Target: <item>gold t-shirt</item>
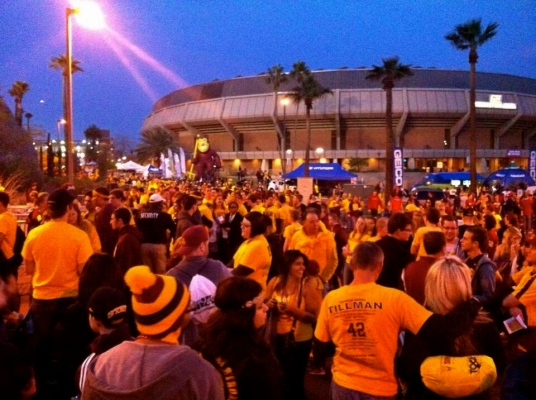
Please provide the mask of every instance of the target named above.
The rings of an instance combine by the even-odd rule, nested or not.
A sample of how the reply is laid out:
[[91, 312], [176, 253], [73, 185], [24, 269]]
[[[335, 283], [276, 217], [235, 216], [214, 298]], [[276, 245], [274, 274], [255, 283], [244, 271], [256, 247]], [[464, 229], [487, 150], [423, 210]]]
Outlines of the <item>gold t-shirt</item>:
[[343, 387], [377, 396], [394, 396], [397, 392], [397, 382], [395, 377], [394, 362], [398, 344], [398, 335], [404, 328], [416, 334], [432, 313], [421, 306], [404, 292], [372, 283], [368, 283], [341, 287], [328, 293], [322, 304], [314, 336], [322, 342], [333, 342], [336, 348], [332, 369], [334, 382]]

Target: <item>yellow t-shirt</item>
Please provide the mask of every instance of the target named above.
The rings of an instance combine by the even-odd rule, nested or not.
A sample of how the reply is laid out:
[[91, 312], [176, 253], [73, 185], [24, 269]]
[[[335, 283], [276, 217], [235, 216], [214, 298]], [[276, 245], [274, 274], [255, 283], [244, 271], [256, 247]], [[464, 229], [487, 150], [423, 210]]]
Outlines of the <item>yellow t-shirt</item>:
[[341, 208], [347, 213], [351, 212], [350, 211], [350, 200], [347, 198], [343, 198], [340, 203], [341, 204]]
[[247, 277], [256, 281], [259, 283], [265, 288], [266, 286], [268, 274], [272, 259], [272, 257], [269, 245], [264, 235], [258, 235], [243, 242], [236, 252], [233, 258], [234, 262], [233, 264], [234, 268], [238, 267], [240, 265], [247, 267], [254, 271]]
[[283, 223], [283, 227], [285, 227], [291, 224], [292, 223], [291, 214], [291, 213], [293, 209], [292, 207], [285, 203], [279, 210], [279, 218], [282, 219]]
[[416, 212], [420, 211], [420, 208], [416, 205], [412, 203], [408, 203], [405, 207], [405, 211], [408, 212]]
[[272, 224], [272, 232], [276, 232], [277, 227], [276, 222], [276, 220], [280, 218], [279, 212], [279, 208], [275, 206], [271, 206], [271, 207], [266, 208], [264, 214], [271, 218]]
[[[294, 293], [289, 296], [284, 296], [281, 290], [274, 291], [275, 286], [279, 283], [280, 279], [279, 277], [275, 277], [270, 280], [265, 294], [265, 298], [274, 299], [278, 302], [283, 302], [298, 307], [298, 292]], [[313, 328], [311, 323], [307, 323], [297, 320], [294, 333], [295, 339], [298, 342], [312, 339], [313, 335]], [[278, 315], [277, 325], [276, 329], [278, 334], [285, 334], [291, 331], [294, 319], [292, 315], [284, 312], [279, 312]], [[302, 288], [302, 300], [299, 309], [306, 312], [306, 299], [303, 292], [306, 289]], [[304, 280], [303, 285], [306, 286], [306, 280]]]
[[[370, 240], [371, 236], [365, 233], [361, 234], [357, 233], [353, 230], [348, 237], [348, 247], [349, 251], [353, 252], [357, 245]], [[350, 264], [352, 256], [347, 256], [346, 260], [348, 264], [349, 262]]]
[[52, 221], [35, 228], [29, 232], [22, 251], [23, 259], [35, 262], [35, 270], [32, 278], [33, 298], [45, 300], [69, 297], [74, 297], [78, 295], [78, 286], [79, 278], [77, 266], [86, 262], [93, 252], [88, 235], [80, 229], [65, 222]]
[[251, 212], [256, 211], [262, 213], [264, 213], [266, 209], [262, 205], [258, 204], [256, 205], [255, 206], [251, 208]]
[[432, 313], [421, 306], [404, 292], [372, 283], [344, 286], [328, 293], [322, 304], [314, 336], [322, 342], [333, 342], [336, 348], [332, 369], [334, 382], [343, 387], [377, 396], [394, 396], [397, 392], [397, 383], [394, 370], [394, 363], [400, 331], [406, 329], [416, 334]]
[[319, 275], [326, 283], [336, 270], [338, 260], [337, 257], [335, 241], [331, 232], [327, 231], [321, 231], [315, 236], [308, 236], [302, 228], [294, 234], [290, 242], [288, 249], [292, 250], [293, 249], [299, 250], [309, 258], [318, 262], [320, 269]]
[[243, 203], [240, 203], [238, 206], [238, 212], [241, 216], [245, 216], [248, 212], [246, 207], [245, 207]]
[[431, 227], [425, 226], [417, 229], [415, 236], [412, 243], [412, 247], [417, 246], [419, 246], [418, 249], [416, 260], [419, 260], [421, 257], [429, 255], [425, 252], [423, 240], [425, 234], [429, 232], [442, 232], [442, 229], [439, 227]]
[[524, 274], [521, 280], [517, 286], [512, 294], [517, 298], [519, 302], [525, 306], [528, 321], [527, 322], [527, 326], [536, 327], [536, 282], [535, 284], [536, 276], [536, 269], [532, 268], [532, 270]]
[[290, 240], [291, 240], [295, 233], [301, 229], [302, 229], [302, 225], [298, 222], [293, 222], [285, 228], [283, 235], [284, 238]]
[[16, 239], [17, 220], [14, 214], [11, 211], [7, 210], [4, 213], [0, 214], [0, 233], [5, 235], [0, 248], [6, 259], [9, 259], [14, 256], [14, 247]]

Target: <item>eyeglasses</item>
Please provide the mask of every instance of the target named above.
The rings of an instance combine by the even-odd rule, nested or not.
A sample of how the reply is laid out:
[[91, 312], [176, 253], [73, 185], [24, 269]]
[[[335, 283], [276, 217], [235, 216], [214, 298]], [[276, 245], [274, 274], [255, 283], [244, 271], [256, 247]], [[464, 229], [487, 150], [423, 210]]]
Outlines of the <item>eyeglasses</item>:
[[444, 230], [455, 230], [458, 228], [454, 227], [443, 227]]
[[240, 226], [243, 228], [250, 228], [251, 226], [251, 224], [241, 224]]

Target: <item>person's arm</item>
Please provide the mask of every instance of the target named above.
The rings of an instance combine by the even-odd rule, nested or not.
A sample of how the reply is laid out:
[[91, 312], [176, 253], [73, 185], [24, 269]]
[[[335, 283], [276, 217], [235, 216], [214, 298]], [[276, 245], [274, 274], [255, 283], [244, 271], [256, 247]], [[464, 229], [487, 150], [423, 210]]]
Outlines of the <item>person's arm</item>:
[[33, 260], [25, 259], [24, 258], [24, 262], [25, 270], [26, 274], [30, 275], [30, 276], [34, 274], [35, 270], [35, 263]]
[[254, 270], [253, 269], [240, 264], [235, 268], [232, 271], [233, 276], [247, 277], [248, 276], [254, 272]]
[[484, 305], [488, 303], [492, 298], [493, 294], [495, 290], [496, 283], [495, 272], [493, 266], [489, 263], [483, 263], [478, 269], [476, 273], [478, 276], [475, 278], [478, 279], [481, 292], [480, 294], [475, 294], [473, 295], [480, 303]]
[[325, 360], [330, 357], [333, 357], [335, 353], [335, 346], [332, 341], [326, 342], [321, 341], [315, 336], [313, 339], [313, 357], [315, 361], [318, 365], [325, 365]]
[[417, 333], [418, 338], [431, 343], [439, 337], [447, 338], [455, 338], [467, 332], [471, 327], [481, 307], [481, 303], [474, 297], [452, 311], [445, 315], [433, 314], [426, 320]]
[[327, 260], [327, 264], [323, 270], [320, 275], [324, 282], [327, 282], [333, 275], [337, 267], [338, 260], [336, 248], [334, 239], [331, 237], [325, 240], [329, 240], [329, 244], [327, 249], [328, 255]]

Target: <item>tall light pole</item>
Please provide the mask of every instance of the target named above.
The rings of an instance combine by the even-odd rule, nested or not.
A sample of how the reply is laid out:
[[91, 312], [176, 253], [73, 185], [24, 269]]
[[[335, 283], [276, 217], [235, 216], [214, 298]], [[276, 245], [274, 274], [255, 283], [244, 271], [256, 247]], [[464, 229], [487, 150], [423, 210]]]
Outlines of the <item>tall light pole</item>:
[[67, 178], [69, 183], [74, 183], [74, 161], [73, 124], [72, 89], [72, 30], [71, 15], [77, 15], [82, 18], [78, 22], [85, 27], [91, 29], [101, 29], [105, 27], [103, 15], [97, 4], [90, 1], [80, 2], [79, 8], [66, 8], [66, 56], [67, 66], [66, 89], [66, 94], [65, 99], [66, 103], [65, 128], [66, 155], [67, 161]]
[[[289, 98], [285, 96], [281, 99], [280, 103], [283, 107], [283, 137], [281, 149], [282, 149], [280, 153], [285, 154], [286, 145], [287, 137], [287, 133], [286, 114], [286, 110], [287, 104], [288, 106], [290, 102]], [[287, 164], [283, 159], [282, 162], [282, 166], [283, 174], [286, 174], [286, 164]]]
[[76, 14], [78, 9], [66, 8], [66, 52], [67, 66], [66, 89], [66, 105], [65, 109], [66, 111], [64, 131], [65, 131], [66, 152], [67, 164], [67, 179], [69, 183], [74, 184], [73, 135], [73, 124], [72, 101], [72, 32], [71, 15]]

